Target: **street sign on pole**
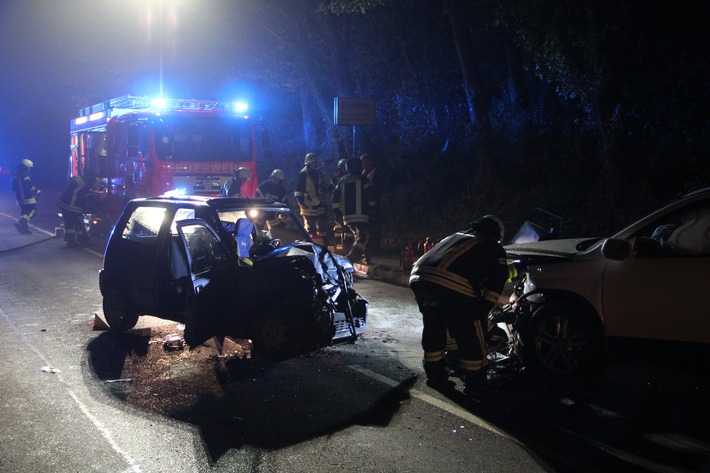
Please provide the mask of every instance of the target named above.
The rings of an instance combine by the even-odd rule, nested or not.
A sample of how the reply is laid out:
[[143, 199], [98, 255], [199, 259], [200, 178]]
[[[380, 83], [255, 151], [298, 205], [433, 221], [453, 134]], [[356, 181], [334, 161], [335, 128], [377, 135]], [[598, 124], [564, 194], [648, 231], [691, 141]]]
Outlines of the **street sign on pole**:
[[334, 124], [337, 126], [373, 126], [375, 122], [375, 108], [373, 99], [363, 98], [335, 97], [334, 102]]

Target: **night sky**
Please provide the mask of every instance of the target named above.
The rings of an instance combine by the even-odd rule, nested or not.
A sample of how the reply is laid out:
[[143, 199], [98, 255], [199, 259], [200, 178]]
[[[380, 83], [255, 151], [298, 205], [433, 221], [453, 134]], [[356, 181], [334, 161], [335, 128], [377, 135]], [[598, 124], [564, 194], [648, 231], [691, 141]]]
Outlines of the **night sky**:
[[[3, 0], [0, 4], [0, 100], [0, 164], [4, 174], [13, 172], [17, 162], [26, 156], [34, 161], [36, 181], [64, 181], [69, 150], [69, 122], [79, 108], [129, 93], [135, 95], [159, 95], [162, 71], [164, 94], [185, 98], [213, 98], [214, 93], [224, 93], [225, 80], [216, 85], [220, 70], [212, 64], [227, 63], [235, 55], [223, 41], [225, 29], [234, 27], [220, 9], [230, 2], [151, 0]], [[161, 4], [163, 9], [162, 44], [159, 17]]]

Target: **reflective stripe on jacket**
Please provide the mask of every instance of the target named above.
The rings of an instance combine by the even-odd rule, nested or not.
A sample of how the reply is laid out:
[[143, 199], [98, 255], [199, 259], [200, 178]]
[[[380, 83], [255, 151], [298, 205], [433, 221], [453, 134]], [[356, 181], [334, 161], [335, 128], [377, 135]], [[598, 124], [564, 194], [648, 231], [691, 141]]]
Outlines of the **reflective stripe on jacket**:
[[308, 216], [314, 216], [323, 215], [325, 212], [323, 200], [325, 189], [325, 181], [322, 175], [319, 171], [309, 169], [307, 165], [300, 171], [294, 194], [294, 196], [300, 206], [303, 205], [306, 209], [301, 208], [301, 215]]
[[80, 202], [82, 190], [86, 190], [87, 186], [85, 181], [82, 177], [77, 175], [70, 180], [56, 205], [62, 209], [70, 212], [83, 213], [83, 208]]
[[363, 223], [369, 221], [369, 216], [373, 213], [375, 206], [375, 202], [371, 184], [364, 176], [359, 175], [347, 174], [341, 178], [336, 187], [333, 197], [333, 208], [341, 214], [344, 224]]
[[427, 281], [457, 292], [472, 298], [479, 297], [494, 303], [498, 300], [508, 276], [508, 270], [506, 254], [503, 248], [493, 240], [481, 239], [466, 233], [456, 233], [447, 237], [422, 256], [414, 263], [410, 276], [410, 284], [419, 281]]

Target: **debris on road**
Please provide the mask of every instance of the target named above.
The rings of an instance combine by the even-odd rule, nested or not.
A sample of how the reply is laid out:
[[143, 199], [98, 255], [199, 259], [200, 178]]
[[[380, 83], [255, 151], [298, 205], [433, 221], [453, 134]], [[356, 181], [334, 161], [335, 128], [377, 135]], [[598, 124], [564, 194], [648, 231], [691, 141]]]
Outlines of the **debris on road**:
[[170, 334], [165, 337], [163, 342], [163, 346], [165, 350], [172, 351], [183, 350], [185, 345], [184, 339], [177, 334]]

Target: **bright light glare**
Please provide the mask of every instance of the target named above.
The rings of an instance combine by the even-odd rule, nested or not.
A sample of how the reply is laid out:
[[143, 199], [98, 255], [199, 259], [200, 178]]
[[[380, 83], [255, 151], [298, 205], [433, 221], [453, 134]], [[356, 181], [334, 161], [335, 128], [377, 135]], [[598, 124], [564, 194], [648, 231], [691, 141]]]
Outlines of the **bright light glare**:
[[248, 109], [248, 104], [245, 102], [236, 102], [235, 104], [235, 108], [236, 112], [241, 113], [245, 113]]
[[187, 189], [183, 187], [181, 188], [176, 188], [171, 190], [164, 193], [163, 196], [168, 197], [179, 197], [187, 195]]
[[158, 108], [165, 108], [166, 106], [166, 99], [162, 98], [151, 99], [151, 106]]

